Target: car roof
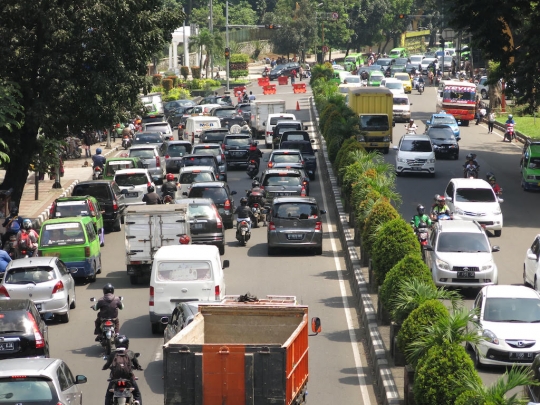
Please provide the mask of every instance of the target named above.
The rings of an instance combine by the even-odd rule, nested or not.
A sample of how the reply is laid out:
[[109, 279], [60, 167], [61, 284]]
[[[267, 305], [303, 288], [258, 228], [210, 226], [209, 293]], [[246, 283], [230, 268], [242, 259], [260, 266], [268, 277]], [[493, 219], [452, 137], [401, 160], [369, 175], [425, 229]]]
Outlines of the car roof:
[[131, 168], [129, 169], [124, 169], [118, 170], [115, 172], [115, 176], [119, 174], [125, 174], [144, 173], [148, 173], [148, 170], [144, 168]]
[[455, 117], [453, 115], [448, 113], [444, 113], [440, 112], [441, 113], [436, 113], [432, 114], [432, 117], [447, 117], [449, 116], [453, 118]]
[[193, 154], [187, 154], [183, 156], [183, 159], [194, 158], [203, 158], [213, 157], [215, 159], [217, 158], [213, 155], [207, 155], [195, 154], [191, 153]]
[[87, 195], [83, 196], [74, 196], [64, 197], [60, 197], [55, 200], [57, 202], [62, 202], [77, 201], [96, 200], [95, 197]]
[[140, 144], [138, 145], [132, 145], [130, 148], [130, 150], [139, 149], [156, 149], [160, 146], [159, 145], [153, 144]]
[[276, 125], [277, 126], [283, 126], [281, 125], [287, 126], [299, 124], [302, 124], [302, 121], [298, 120], [284, 120], [282, 121], [278, 121]]
[[181, 261], [192, 260], [205, 260], [213, 257], [209, 255], [218, 251], [217, 246], [211, 245], [203, 245], [191, 244], [189, 245], [175, 245], [163, 246], [155, 253], [154, 260], [154, 264], [156, 259], [174, 260], [176, 261], [183, 260]]
[[191, 187], [192, 189], [195, 187], [204, 187], [221, 188], [225, 187], [226, 183], [222, 181], [214, 181], [212, 182], [203, 182], [193, 183]]
[[430, 141], [431, 139], [428, 135], [420, 134], [406, 134], [404, 135], [403, 135], [402, 139], [415, 140], [426, 140]]
[[[182, 167], [179, 174], [180, 174], [187, 172], [200, 171], [204, 171], [213, 172], [214, 171], [213, 167], [209, 166], [185, 166], [187, 167]], [[201, 155], [204, 156], [206, 155]]]
[[47, 369], [54, 364], [62, 361], [60, 359], [50, 358], [12, 358], [8, 359], [2, 360], [2, 366], [0, 369], [0, 377], [9, 377], [15, 374], [17, 375], [34, 376], [41, 376], [54, 377]]
[[88, 222], [92, 222], [93, 220], [91, 217], [87, 216], [80, 216], [78, 217], [71, 217], [61, 218], [49, 219], [44, 222], [41, 227], [42, 230], [45, 226], [45, 225], [54, 224], [64, 223], [77, 222], [81, 222], [85, 223]]
[[[296, 149], [277, 149], [279, 150], [275, 150], [272, 152], [272, 156], [274, 154], [301, 154], [300, 150]], [[298, 142], [296, 141], [286, 141], [289, 142]]]
[[275, 197], [272, 202], [273, 204], [280, 203], [300, 202], [305, 203], [312, 203], [317, 204], [317, 200], [313, 197], [309, 197], [292, 196], [288, 197]]
[[171, 141], [164, 142], [168, 145], [175, 144], [190, 144], [191, 146], [191, 142], [186, 140], [173, 140]]
[[110, 185], [111, 185], [115, 182], [112, 180], [93, 180], [89, 181], [84, 181], [80, 182], [75, 185], [75, 188], [79, 186], [86, 185], [103, 184]]
[[437, 129], [446, 128], [453, 132], [452, 128], [449, 126], [452, 124], [437, 124], [435, 125], [431, 125], [428, 130], [428, 134], [431, 129]]
[[[154, 126], [163, 125], [167, 125], [168, 123], [167, 121], [163, 121], [157, 122], [158, 121], [154, 122], [149, 122], [144, 124], [145, 128], [147, 126]], [[150, 131], [141, 131], [143, 132], [138, 132], [138, 134], [144, 133], [147, 132], [152, 132]]]
[[452, 178], [451, 181], [459, 188], [473, 188], [492, 189], [492, 186], [486, 181], [482, 179], [470, 178]]
[[[277, 174], [285, 172], [288, 172], [296, 174], [300, 174], [298, 170], [296, 169], [281, 168], [277, 168], [275, 169], [268, 169], [263, 172], [263, 175], [270, 174]], [[201, 184], [199, 183], [198, 183], [196, 184]]]
[[535, 154], [536, 155], [540, 154], [540, 144], [531, 144], [529, 146], [531, 153]]
[[[30, 308], [33, 304], [32, 300], [26, 299], [9, 299], [7, 300], [0, 300], [0, 311], [13, 311], [26, 310]], [[0, 367], [0, 371], [4, 369], [4, 366]], [[2, 363], [3, 366], [3, 360]]]
[[476, 221], [460, 220], [447, 220], [445, 221], [439, 221], [437, 226], [439, 230], [445, 233], [451, 232], [453, 233], [458, 232], [477, 233], [486, 235], [483, 229]]
[[[193, 146], [193, 150], [196, 149], [200, 149], [221, 148], [221, 145], [218, 143], [205, 143], [203, 144], [197, 144]], [[189, 141], [186, 142], [190, 143]]]
[[22, 268], [34, 266], [52, 266], [57, 258], [55, 257], [50, 257], [44, 256], [46, 257], [35, 257], [21, 258], [16, 260], [12, 260], [10, 269], [17, 268]]
[[246, 137], [251, 138], [251, 136], [250, 134], [240, 133], [229, 134], [231, 133], [228, 134], [224, 136], [227, 137], [237, 137], [235, 138], [242, 137]]
[[483, 288], [486, 298], [529, 298], [538, 299], [540, 298], [538, 292], [528, 287], [521, 285], [492, 285]]
[[129, 161], [131, 162], [135, 160], [140, 160], [140, 158], [138, 157], [132, 156], [134, 157], [117, 157], [109, 158], [105, 161], [108, 162], [116, 162]]

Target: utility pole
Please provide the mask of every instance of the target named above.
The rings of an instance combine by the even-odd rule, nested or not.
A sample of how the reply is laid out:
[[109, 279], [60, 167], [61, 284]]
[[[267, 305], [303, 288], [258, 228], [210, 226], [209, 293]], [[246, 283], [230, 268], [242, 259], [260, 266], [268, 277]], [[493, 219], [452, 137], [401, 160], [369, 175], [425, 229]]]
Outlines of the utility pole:
[[[185, 19], [184, 18], [183, 25], [183, 37], [184, 57], [184, 65], [189, 67], [190, 66], [189, 59], [189, 44], [187, 40]], [[183, 7], [181, 11], [185, 12]], [[190, 31], [190, 35], [192, 34]]]
[[[229, 48], [229, 22], [228, 18], [229, 14], [228, 9], [228, 1], [226, 1], [226, 48]], [[230, 81], [229, 77], [230, 61], [228, 58], [226, 61], [226, 88], [228, 92], [230, 89]]]
[[[213, 37], [213, 0], [209, 0], [210, 9], [209, 30]], [[210, 57], [210, 78], [213, 78], [213, 71], [214, 63], [213, 65], [214, 60], [213, 53], [213, 49], [211, 49], [209, 53]], [[207, 60], [207, 66], [209, 62]]]

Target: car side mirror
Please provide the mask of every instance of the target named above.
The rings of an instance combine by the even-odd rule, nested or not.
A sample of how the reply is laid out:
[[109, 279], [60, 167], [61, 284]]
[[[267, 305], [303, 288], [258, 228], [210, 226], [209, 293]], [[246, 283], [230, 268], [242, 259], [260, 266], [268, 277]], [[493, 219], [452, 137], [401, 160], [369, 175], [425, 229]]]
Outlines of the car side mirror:
[[431, 121], [427, 120], [429, 121], [426, 121], [426, 125], [431, 125]]
[[160, 321], [162, 325], [168, 325], [169, 321], [169, 318], [165, 316], [166, 317], [161, 317]]
[[70, 268], [67, 270], [71, 273], [69, 274], [76, 274], [78, 272], [78, 268]]
[[478, 322], [479, 320], [479, 319], [478, 315], [473, 315], [471, 319], [472, 319], [473, 322]]
[[530, 253], [528, 254], [527, 255], [527, 259], [537, 261], [538, 259], [538, 258], [534, 253]]
[[462, 139], [460, 137], [456, 137], [456, 141], [458, 142]]
[[446, 201], [450, 202], [454, 202], [453, 201], [452, 197], [446, 197]]
[[391, 148], [394, 150], [398, 150], [398, 146], [395, 145]]
[[425, 245], [424, 248], [424, 250], [429, 251], [433, 251], [433, 247], [430, 245]]
[[491, 251], [494, 252], [498, 252], [500, 251], [500, 247], [496, 245], [494, 247], [493, 245]]
[[269, 157], [265, 157], [264, 159], [263, 157], [263, 161], [268, 162], [269, 161]]
[[504, 201], [504, 199], [503, 199], [499, 197], [498, 196], [498, 201], [499, 203], [503, 203]]
[[320, 210], [320, 214], [323, 215], [327, 213], [327, 211], [325, 210]]
[[392, 124], [393, 127], [395, 127], [395, 121], [393, 121]]
[[235, 191], [231, 191], [231, 195], [235, 195], [238, 193]]
[[78, 384], [82, 384], [87, 383], [87, 377], [83, 375], [76, 375], [75, 379], [75, 383]]
[[223, 269], [228, 268], [230, 267], [230, 263], [229, 260], [224, 260], [223, 263], [222, 267]]
[[410, 106], [414, 105], [412, 104], [414, 103], [409, 103]]

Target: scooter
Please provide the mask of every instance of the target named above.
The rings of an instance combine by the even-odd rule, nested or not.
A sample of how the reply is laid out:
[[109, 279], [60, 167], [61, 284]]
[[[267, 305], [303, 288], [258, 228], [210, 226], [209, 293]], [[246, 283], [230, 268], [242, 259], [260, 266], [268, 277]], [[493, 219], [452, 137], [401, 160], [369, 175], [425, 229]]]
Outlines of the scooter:
[[424, 83], [420, 82], [419, 81], [417, 88], [420, 95], [424, 92]]
[[270, 72], [270, 69], [267, 67], [266, 66], [263, 70], [262, 75], [263, 78], [268, 76]]
[[94, 180], [98, 180], [103, 179], [103, 171], [100, 166], [94, 166], [93, 168], [93, 172], [92, 179]]
[[465, 169], [464, 178], [478, 178], [478, 168], [474, 165], [472, 164], [468, 164]]
[[122, 143], [122, 147], [126, 150], [131, 147], [132, 143], [131, 139], [127, 136], [123, 138]]
[[259, 166], [256, 160], [252, 159], [249, 159], [247, 167], [246, 172], [251, 179], [253, 179], [258, 174], [259, 170]]
[[515, 138], [514, 124], [508, 123], [506, 125], [506, 129], [503, 140], [504, 141], [509, 140], [507, 141], [511, 142], [516, 139]]
[[[110, 389], [110, 392], [113, 392], [113, 398], [112, 405], [139, 405], [139, 401], [133, 399], [133, 395], [134, 387], [129, 379], [124, 379], [110, 380], [107, 381], [114, 381], [114, 387]], [[137, 380], [139, 379], [136, 377], [134, 378]]]
[[420, 225], [426, 225], [426, 226], [420, 226], [414, 230], [419, 241], [421, 246], [427, 246], [428, 242], [428, 229], [426, 224], [425, 223]]
[[[100, 328], [102, 332], [99, 337], [100, 345], [106, 349], [106, 355], [110, 355], [116, 349], [115, 342], [116, 333], [115, 332], [115, 323], [113, 319], [102, 319]], [[89, 300], [94, 303], [97, 300], [93, 297]], [[120, 300], [123, 300], [123, 297], [119, 296]], [[94, 309], [94, 305], [89, 308]]]
[[251, 236], [250, 227], [248, 221], [250, 222], [250, 220], [248, 219], [240, 219], [237, 223], [236, 239], [239, 241], [242, 246], [245, 246], [247, 242], [250, 238]]

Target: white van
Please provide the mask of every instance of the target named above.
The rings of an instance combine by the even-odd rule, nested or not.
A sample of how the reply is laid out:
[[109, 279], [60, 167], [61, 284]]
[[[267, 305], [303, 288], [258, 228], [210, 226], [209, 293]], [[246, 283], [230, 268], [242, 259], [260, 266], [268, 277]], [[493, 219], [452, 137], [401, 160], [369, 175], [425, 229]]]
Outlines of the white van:
[[267, 120], [264, 124], [266, 128], [265, 133], [265, 141], [266, 145], [273, 145], [273, 131], [274, 127], [279, 121], [292, 120], [296, 120], [295, 114], [285, 113], [280, 113], [278, 114], [269, 114]]
[[221, 263], [218, 247], [211, 245], [176, 245], [160, 247], [154, 256], [150, 281], [149, 313], [153, 334], [161, 333], [161, 317], [170, 316], [178, 302], [197, 301], [221, 301], [226, 293], [226, 289], [223, 269], [229, 267], [229, 261], [225, 260]]
[[400, 120], [404, 122], [408, 122], [411, 117], [411, 107], [412, 103], [410, 103], [408, 96], [404, 94], [398, 95], [393, 95], [393, 111], [394, 121], [398, 122]]
[[184, 133], [184, 139], [190, 140], [194, 144], [198, 143], [202, 131], [210, 129], [216, 129], [221, 128], [221, 123], [219, 117], [207, 116], [194, 116], [188, 118], [186, 122], [186, 127]]

